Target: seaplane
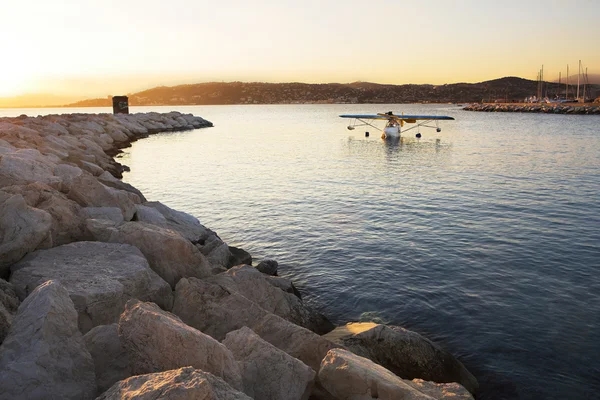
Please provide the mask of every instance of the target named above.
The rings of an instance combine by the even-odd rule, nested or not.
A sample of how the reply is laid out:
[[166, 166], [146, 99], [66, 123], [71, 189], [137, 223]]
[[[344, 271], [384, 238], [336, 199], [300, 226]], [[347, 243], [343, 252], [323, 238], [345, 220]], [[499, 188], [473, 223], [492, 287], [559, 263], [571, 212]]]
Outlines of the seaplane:
[[[437, 121], [444, 120], [454, 120], [454, 118], [449, 116], [419, 115], [399, 115], [395, 114], [391, 111], [386, 113], [370, 114], [344, 114], [339, 116], [343, 118], [351, 118], [355, 120], [348, 126], [348, 130], [353, 130], [357, 127], [364, 126], [369, 126], [382, 132], [382, 138], [400, 138], [402, 133], [409, 131], [413, 129], [417, 128], [416, 138], [420, 138], [421, 134], [418, 128], [423, 127], [436, 129], [437, 132], [442, 132]], [[383, 129], [382, 129], [367, 120], [383, 120], [387, 121]], [[416, 124], [416, 125], [403, 130], [404, 124]], [[370, 136], [367, 131], [364, 136]], [[433, 123], [436, 125], [431, 125]]]

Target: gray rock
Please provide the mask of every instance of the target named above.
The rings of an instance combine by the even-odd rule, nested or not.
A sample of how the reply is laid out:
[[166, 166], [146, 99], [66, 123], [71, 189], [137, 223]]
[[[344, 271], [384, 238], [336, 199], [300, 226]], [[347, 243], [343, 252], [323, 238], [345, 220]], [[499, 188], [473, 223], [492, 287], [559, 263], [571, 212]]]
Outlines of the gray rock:
[[[332, 349], [323, 360], [319, 372], [319, 379], [323, 387], [337, 399], [372, 400], [370, 399], [393, 400], [401, 399], [405, 400], [460, 399], [473, 399], [463, 388], [462, 397], [456, 397], [454, 393], [440, 391], [436, 393], [433, 388], [428, 387], [423, 391], [418, 390], [419, 385], [399, 378], [391, 372], [367, 359], [342, 349]], [[441, 397], [433, 397], [432, 394], [441, 394]]]
[[189, 241], [196, 242], [205, 238], [208, 236], [208, 229], [203, 226], [197, 219], [191, 215], [184, 212], [172, 209], [159, 202], [146, 202], [141, 205], [156, 209], [166, 220], [168, 228], [178, 232]]
[[100, 182], [106, 186], [123, 191], [127, 191], [137, 195], [141, 202], [147, 201], [142, 192], [137, 189], [131, 185], [116, 178], [111, 174], [107, 170], [97, 177]]
[[132, 377], [117, 383], [106, 392], [101, 395], [97, 400], [156, 400], [160, 399], [169, 400], [253, 400], [245, 394], [234, 389], [223, 380], [211, 374], [192, 367], [183, 367], [183, 368]]
[[11, 195], [4, 192], [0, 191], [0, 277], [6, 277], [9, 270], [9, 266], [20, 259], [26, 254], [47, 243], [51, 242], [51, 237], [50, 232], [52, 221], [52, 217], [45, 211], [33, 208], [27, 205], [22, 195]]
[[50, 230], [51, 242], [53, 247], [79, 240], [81, 240], [84, 233], [81, 215], [81, 207], [75, 202], [69, 199], [61, 192], [45, 184], [36, 182], [27, 185], [6, 187], [5, 190], [14, 194], [19, 194], [24, 197], [28, 205], [37, 209], [45, 211], [52, 217]]
[[3, 154], [0, 158], [0, 187], [8, 186], [16, 184], [26, 184], [35, 182], [39, 182], [54, 186], [60, 185], [60, 179], [53, 175], [53, 166], [47, 157], [41, 154], [38, 150], [32, 149], [21, 149], [14, 152]]
[[315, 371], [303, 363], [263, 340], [249, 328], [245, 327], [238, 330], [228, 333], [223, 343], [232, 353], [241, 366], [245, 393], [255, 399], [274, 400], [307, 400], [314, 385]]
[[309, 330], [301, 327], [272, 314], [267, 315], [251, 324], [250, 328], [264, 340], [276, 347], [284, 351], [293, 357], [298, 359], [316, 371], [318, 371], [321, 361], [330, 349], [342, 347]]
[[172, 305], [172, 293], [169, 285], [150, 269], [146, 260], [138, 249], [130, 245], [95, 242], [76, 242], [50, 249], [33, 252], [11, 267], [12, 273], [10, 281], [14, 286], [20, 298], [23, 299], [39, 285], [50, 279], [58, 279], [68, 291], [79, 315], [79, 326], [83, 334], [95, 326], [110, 324], [117, 321], [127, 301], [131, 298], [153, 301], [166, 309], [170, 309]]
[[300, 298], [281, 289], [282, 281], [289, 281], [283, 278], [272, 277], [261, 273], [257, 269], [247, 265], [239, 265], [217, 275], [207, 278], [206, 282], [217, 284], [231, 291], [236, 291], [266, 310], [300, 326], [307, 328], [318, 334], [324, 334], [334, 329], [334, 325], [325, 317], [304, 304]]
[[0, 278], [0, 345], [7, 335], [13, 320], [14, 316], [16, 313], [20, 302], [12, 285], [8, 282]]
[[57, 281], [49, 281], [39, 286], [20, 306], [9, 334], [0, 348], [0, 398], [5, 399], [45, 399], [49, 398], [66, 399], [93, 399], [96, 391], [94, 365], [77, 325], [77, 314], [67, 291]]
[[[357, 355], [367, 358], [384, 367], [403, 379], [420, 379], [441, 383], [458, 382], [473, 394], [478, 390], [478, 383], [475, 377], [450, 353], [417, 333], [398, 327], [375, 324], [364, 324], [366, 329], [362, 329], [360, 324], [350, 324], [346, 327], [338, 328], [326, 336], [337, 343], [343, 345]], [[340, 329], [344, 334], [338, 334]]]
[[252, 265], [252, 256], [246, 251], [240, 248], [229, 246], [229, 249], [232, 255], [228, 263], [228, 267], [232, 267], [238, 265], [246, 264], [247, 265]]
[[416, 379], [411, 380], [413, 381], [403, 380], [409, 385], [421, 392], [435, 399], [458, 400], [473, 400], [473, 396], [461, 385], [457, 383], [438, 383]]
[[93, 359], [95, 367], [96, 381], [98, 389], [98, 394], [102, 393], [109, 389], [115, 382], [129, 378], [132, 374], [130, 369], [128, 355], [121, 343], [120, 337], [118, 335], [118, 327], [116, 323], [114, 324], [97, 326], [85, 334], [84, 338], [86, 346]]
[[278, 262], [275, 260], [270, 259], [266, 259], [262, 261], [256, 266], [256, 269], [265, 274], [272, 276], [277, 276]]
[[136, 221], [143, 222], [161, 227], [166, 228], [168, 227], [166, 218], [160, 213], [157, 209], [139, 204], [136, 207], [136, 213], [134, 219]]
[[119, 335], [128, 354], [133, 374], [140, 374], [158, 372], [187, 366], [191, 366], [213, 374], [222, 378], [233, 387], [242, 390], [242, 379], [240, 370], [231, 352], [223, 345], [209, 336], [185, 324], [176, 316], [162, 310], [152, 303], [147, 303], [131, 300], [127, 305], [119, 321]]
[[247, 326], [251, 327], [254, 323], [270, 313], [268, 312], [236, 291], [231, 291], [219, 285], [208, 282], [204, 279], [187, 278], [179, 281], [176, 288], [173, 308], [172, 312], [178, 316], [187, 324], [209, 335], [218, 340], [223, 340], [228, 332]]
[[133, 221], [116, 226], [104, 223], [91, 222], [88, 220], [88, 228], [92, 239], [115, 243], [126, 243], [137, 247], [148, 260], [151, 268], [174, 288], [177, 282], [184, 277], [197, 277], [201, 278], [213, 275], [213, 268], [199, 250], [188, 240], [175, 231], [142, 222]]
[[228, 332], [247, 326], [269, 343], [302, 361], [316, 371], [319, 367], [321, 360], [330, 349], [339, 346], [307, 329], [301, 327], [270, 313], [236, 291], [229, 290], [219, 285], [203, 280], [192, 278], [180, 280], [176, 289], [173, 313], [179, 316], [187, 324], [196, 328], [218, 340], [223, 340]]
[[83, 207], [81, 211], [82, 216], [87, 219], [99, 219], [111, 221], [117, 224], [124, 222], [123, 214], [121, 209], [117, 207]]
[[67, 194], [68, 197], [76, 202], [83, 207], [118, 207], [122, 210], [124, 219], [128, 221], [132, 218], [135, 212], [135, 204], [125, 193], [106, 186], [99, 182], [95, 177], [85, 172], [73, 178], [70, 183], [70, 189]]

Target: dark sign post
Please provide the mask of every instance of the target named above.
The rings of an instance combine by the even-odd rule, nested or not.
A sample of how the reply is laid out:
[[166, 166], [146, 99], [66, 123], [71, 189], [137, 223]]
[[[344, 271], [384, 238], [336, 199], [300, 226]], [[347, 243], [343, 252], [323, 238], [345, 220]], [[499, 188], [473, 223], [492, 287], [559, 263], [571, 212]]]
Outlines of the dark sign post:
[[129, 114], [128, 101], [128, 97], [126, 96], [115, 96], [112, 98], [113, 108], [113, 113], [116, 114]]

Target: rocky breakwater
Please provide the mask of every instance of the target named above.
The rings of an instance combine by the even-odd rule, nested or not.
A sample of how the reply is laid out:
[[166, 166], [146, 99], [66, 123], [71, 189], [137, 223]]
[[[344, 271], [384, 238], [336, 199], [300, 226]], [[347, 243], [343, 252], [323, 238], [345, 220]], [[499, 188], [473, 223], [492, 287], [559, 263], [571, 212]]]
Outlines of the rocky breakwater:
[[353, 325], [335, 329], [328, 319], [304, 303], [290, 280], [277, 276], [277, 262], [268, 259], [254, 268], [250, 254], [228, 245], [194, 217], [145, 198], [141, 192], [118, 179], [125, 167], [111, 158], [132, 141], [152, 133], [210, 126], [209, 121], [175, 112], [126, 115], [60, 115], [0, 119], [0, 399], [74, 399], [233, 399], [280, 400], [307, 399], [471, 399], [478, 382], [452, 355], [417, 334], [396, 327]]
[[545, 103], [525, 104], [490, 103], [474, 103], [463, 108], [463, 110], [470, 111], [501, 112], [541, 113], [562, 114], [593, 115], [600, 115], [600, 105], [577, 105]]

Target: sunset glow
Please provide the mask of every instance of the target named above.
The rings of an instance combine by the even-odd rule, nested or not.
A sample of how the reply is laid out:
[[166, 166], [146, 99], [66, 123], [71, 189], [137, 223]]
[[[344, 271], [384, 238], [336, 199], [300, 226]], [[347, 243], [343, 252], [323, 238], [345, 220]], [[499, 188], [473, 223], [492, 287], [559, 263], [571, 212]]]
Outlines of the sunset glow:
[[281, 0], [215, 2], [183, 0], [80, 1], [64, 0], [45, 2], [30, 0], [2, 0], [0, 19], [3, 59], [0, 65], [0, 97], [31, 93], [51, 93], [61, 95], [98, 96], [136, 91], [156, 86], [210, 81], [325, 82], [369, 81], [383, 83], [433, 83], [476, 82], [506, 76], [517, 76], [533, 79], [543, 63], [547, 79], [554, 79], [570, 65], [572, 74], [576, 72], [578, 59], [582, 60], [590, 74], [600, 72], [600, 54], [597, 50], [596, 20], [600, 13], [600, 2], [585, 0], [568, 3], [553, 1], [507, 1], [492, 3], [468, 0], [457, 2], [426, 0], [418, 2], [373, 1], [369, 2], [351, 1], [344, 2], [308, 0], [304, 2]]

